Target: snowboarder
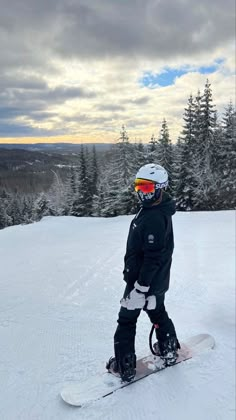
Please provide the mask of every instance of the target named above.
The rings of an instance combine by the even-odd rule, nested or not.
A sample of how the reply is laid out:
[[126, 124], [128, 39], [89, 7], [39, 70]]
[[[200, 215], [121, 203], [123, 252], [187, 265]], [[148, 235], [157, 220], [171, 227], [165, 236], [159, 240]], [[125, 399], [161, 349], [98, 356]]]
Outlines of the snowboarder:
[[137, 320], [142, 309], [146, 312], [155, 328], [157, 341], [154, 345], [157, 354], [169, 365], [174, 364], [178, 355], [179, 344], [174, 326], [166, 311], [164, 303], [165, 294], [169, 287], [170, 271], [174, 246], [172, 223], [172, 216], [175, 212], [175, 203], [165, 190], [168, 185], [168, 173], [162, 166], [155, 164], [146, 164], [140, 168], [136, 175], [135, 188], [142, 206], [131, 223], [127, 240], [127, 246], [124, 260], [125, 264], [123, 273], [126, 285], [118, 318], [118, 325], [114, 337], [114, 347], [115, 357], [111, 357], [107, 365], [107, 369], [120, 376], [123, 381], [130, 381], [135, 377], [136, 371], [135, 338]]

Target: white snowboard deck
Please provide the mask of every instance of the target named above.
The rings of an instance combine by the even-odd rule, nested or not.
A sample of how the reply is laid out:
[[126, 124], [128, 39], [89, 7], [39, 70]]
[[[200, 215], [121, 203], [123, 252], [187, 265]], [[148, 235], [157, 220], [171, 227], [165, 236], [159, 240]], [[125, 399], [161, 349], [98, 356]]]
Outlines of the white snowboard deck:
[[[100, 375], [90, 377], [85, 381], [73, 383], [65, 387], [61, 392], [62, 399], [68, 404], [79, 407], [85, 406], [95, 400], [108, 396], [117, 390], [133, 384], [134, 383], [151, 374], [165, 369], [166, 367], [161, 359], [150, 354], [149, 356], [142, 358], [137, 361], [136, 374], [135, 379], [131, 382], [122, 382], [120, 378], [113, 375], [111, 373], [105, 372]], [[179, 351], [179, 355], [176, 364], [189, 359], [205, 351], [213, 348], [215, 344], [214, 338], [208, 334], [198, 334], [200, 335], [193, 336], [181, 343], [181, 348]]]

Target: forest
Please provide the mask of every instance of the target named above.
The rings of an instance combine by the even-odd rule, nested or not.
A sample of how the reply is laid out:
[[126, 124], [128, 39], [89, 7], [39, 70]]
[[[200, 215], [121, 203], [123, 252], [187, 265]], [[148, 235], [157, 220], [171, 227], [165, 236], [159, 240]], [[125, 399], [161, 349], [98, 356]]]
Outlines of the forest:
[[[198, 91], [195, 96], [190, 95], [183, 113], [183, 123], [182, 130], [176, 143], [171, 140], [168, 125], [168, 120], [164, 118], [157, 138], [153, 135], [148, 139], [137, 142], [131, 142], [127, 128], [123, 125], [118, 139], [107, 149], [97, 151], [96, 144], [89, 148], [82, 144], [78, 152], [47, 154], [40, 152], [27, 152], [22, 150], [22, 160], [13, 162], [14, 158], [8, 162], [5, 155], [0, 153], [0, 229], [17, 224], [25, 224], [40, 220], [44, 216], [110, 217], [134, 214], [139, 206], [133, 185], [136, 172], [143, 164], [155, 162], [165, 167], [169, 175], [169, 186], [167, 191], [174, 197], [178, 211], [202, 211], [236, 209], [236, 188], [235, 184], [236, 174], [236, 112], [231, 100], [227, 103], [220, 119], [213, 101], [211, 85], [207, 79], [202, 93]], [[20, 181], [22, 176], [24, 181]]]

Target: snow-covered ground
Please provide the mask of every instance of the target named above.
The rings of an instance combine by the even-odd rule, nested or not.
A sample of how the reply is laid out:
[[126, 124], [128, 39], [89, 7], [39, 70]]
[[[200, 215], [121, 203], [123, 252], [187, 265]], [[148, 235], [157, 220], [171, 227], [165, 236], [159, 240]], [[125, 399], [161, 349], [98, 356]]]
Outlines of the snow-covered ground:
[[[202, 332], [212, 333], [216, 341], [215, 349], [182, 364], [153, 375], [85, 408], [74, 408], [66, 405], [59, 397], [60, 390], [72, 381], [84, 380], [88, 376], [103, 371], [105, 362], [113, 352], [113, 335], [124, 284], [122, 280], [123, 258], [131, 216], [124, 216], [111, 219], [60, 217], [56, 218], [50, 217], [32, 225], [11, 227], [0, 232], [0, 420], [158, 420], [233, 420], [235, 416], [235, 270], [235, 212], [204, 212], [199, 213], [178, 213], [173, 217], [176, 246], [173, 262], [171, 286], [166, 302], [169, 314], [173, 318], [180, 340]], [[136, 344], [137, 356], [146, 355], [148, 351], [149, 320], [143, 312], [139, 320]]]

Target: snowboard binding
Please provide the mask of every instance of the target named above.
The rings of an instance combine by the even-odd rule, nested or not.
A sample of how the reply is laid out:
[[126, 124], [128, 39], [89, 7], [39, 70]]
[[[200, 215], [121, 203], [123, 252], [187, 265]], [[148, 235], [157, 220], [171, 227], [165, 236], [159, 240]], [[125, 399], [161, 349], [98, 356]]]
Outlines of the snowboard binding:
[[180, 349], [180, 345], [178, 340], [176, 336], [171, 336], [168, 332], [164, 340], [159, 340], [153, 344], [152, 343], [152, 338], [155, 327], [155, 325], [153, 325], [150, 334], [149, 339], [149, 343], [150, 349], [153, 355], [156, 356], [160, 357], [164, 362], [166, 366], [170, 366], [175, 364], [177, 360], [178, 356], [178, 350]]
[[129, 353], [125, 355], [120, 363], [117, 363], [116, 359], [115, 357], [111, 357], [106, 365], [106, 369], [111, 373], [116, 376], [120, 377], [123, 382], [129, 382], [133, 380], [135, 376], [136, 372], [136, 355], [133, 353]]

